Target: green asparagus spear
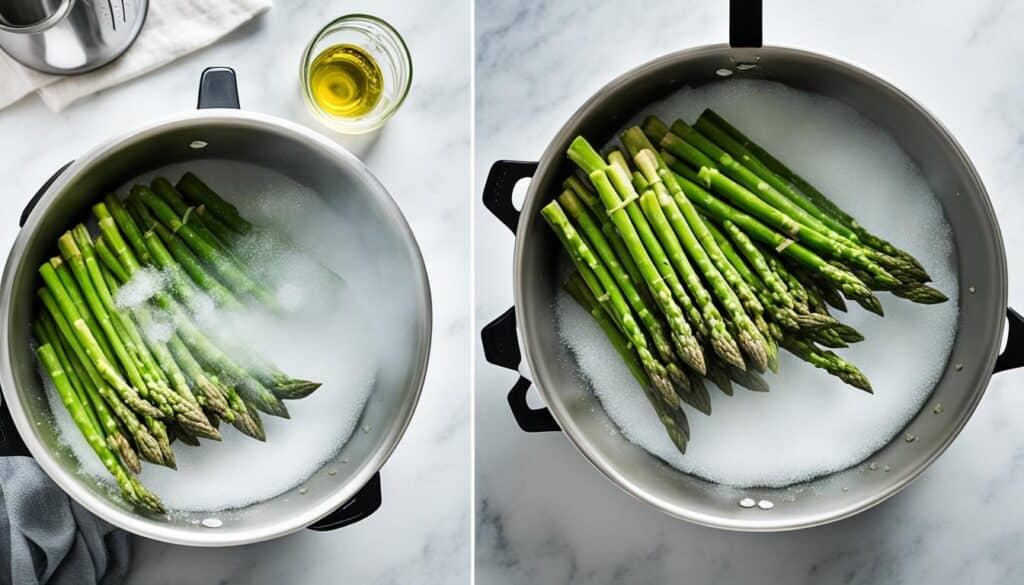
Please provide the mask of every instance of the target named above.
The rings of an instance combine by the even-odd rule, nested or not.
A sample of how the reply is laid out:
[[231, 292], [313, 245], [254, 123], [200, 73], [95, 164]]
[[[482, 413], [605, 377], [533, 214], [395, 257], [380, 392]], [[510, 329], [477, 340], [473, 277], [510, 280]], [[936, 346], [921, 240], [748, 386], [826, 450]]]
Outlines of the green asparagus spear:
[[43, 344], [37, 351], [39, 359], [46, 369], [71, 417], [93, 450], [108, 470], [112, 474], [126, 499], [133, 504], [159, 514], [167, 511], [157, 497], [142, 486], [121, 464], [108, 447], [100, 431], [90, 421], [70, 384], [67, 374], [61, 365], [52, 346]]
[[162, 450], [158, 440], [139, 421], [135, 413], [123, 403], [119, 396], [108, 385], [101, 375], [83, 347], [78, 335], [63, 313], [50, 289], [43, 287], [38, 292], [43, 305], [53, 320], [57, 330], [87, 374], [84, 379], [92, 383], [85, 387], [90, 393], [91, 401], [98, 415], [103, 411], [103, 405], [108, 405], [111, 412], [121, 421], [139, 449], [139, 453], [144, 459], [157, 464], [163, 464]]
[[[747, 150], [758, 173], [764, 173], [765, 177], [773, 176], [780, 179], [784, 190], [788, 186], [793, 188], [783, 191], [791, 194], [791, 198], [798, 204], [835, 229], [836, 225], [845, 227], [863, 243], [891, 257], [898, 258], [918, 270], [918, 277], [923, 283], [930, 280], [919, 261], [911, 255], [871, 233], [809, 183], [763, 149], [711, 109], [707, 109], [700, 117], [715, 125]], [[760, 171], [764, 167], [768, 172]]]
[[580, 276], [576, 273], [566, 284], [566, 289], [596, 320], [616, 350], [633, 373], [658, 416], [671, 440], [681, 453], [685, 453], [690, 433], [688, 422], [684, 413], [680, 408], [670, 406], [658, 392], [652, 391], [648, 378], [631, 344], [622, 334], [612, 320], [593, 297]]
[[213, 213], [217, 218], [228, 226], [233, 231], [239, 234], [248, 234], [252, 229], [252, 225], [242, 217], [237, 208], [222, 198], [211, 188], [191, 172], [184, 174], [177, 184], [177, 189], [192, 200], [203, 205]]
[[651, 353], [646, 337], [633, 315], [614, 280], [573, 226], [557, 201], [552, 201], [542, 209], [542, 214], [562, 242], [577, 268], [585, 278], [597, 298], [611, 311], [618, 326], [621, 327], [634, 347], [648, 376], [651, 386], [661, 394], [662, 398], [674, 406], [678, 405], [678, 399], [669, 380], [665, 366]]

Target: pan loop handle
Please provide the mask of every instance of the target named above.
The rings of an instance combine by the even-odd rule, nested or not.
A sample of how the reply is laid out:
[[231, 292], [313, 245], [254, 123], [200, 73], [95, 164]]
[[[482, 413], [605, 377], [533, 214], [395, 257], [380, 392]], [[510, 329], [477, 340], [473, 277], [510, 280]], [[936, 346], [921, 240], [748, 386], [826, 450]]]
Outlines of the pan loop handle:
[[228, 67], [208, 67], [202, 72], [200, 80], [197, 103], [197, 109], [207, 109], [218, 108], [239, 109], [240, 105], [235, 71]]
[[763, 9], [762, 0], [729, 0], [729, 45], [734, 48], [758, 48], [762, 47], [763, 23]]
[[307, 527], [311, 530], [322, 532], [329, 531], [344, 527], [369, 517], [380, 507], [382, 500], [380, 472], [376, 472], [357, 494], [347, 502], [323, 518]]
[[[517, 371], [521, 361], [521, 356], [516, 333], [516, 322], [514, 307], [510, 307], [507, 311], [484, 327], [481, 333], [481, 337], [485, 358], [490, 363], [509, 369]], [[530, 433], [560, 431], [560, 427], [547, 408], [534, 409], [527, 404], [527, 393], [531, 385], [531, 381], [521, 375], [508, 394], [507, 398], [510, 408], [517, 423], [522, 430]]]
[[1024, 366], [1024, 318], [1016, 311], [1012, 308], [1007, 307], [1008, 334], [1006, 346], [1003, 351], [998, 357], [995, 364], [993, 373], [997, 373], [1008, 370], [1018, 368]]
[[486, 179], [483, 194], [483, 203], [501, 222], [515, 234], [520, 212], [513, 204], [512, 197], [514, 186], [522, 179], [532, 177], [538, 166], [538, 162], [499, 160], [493, 164]]

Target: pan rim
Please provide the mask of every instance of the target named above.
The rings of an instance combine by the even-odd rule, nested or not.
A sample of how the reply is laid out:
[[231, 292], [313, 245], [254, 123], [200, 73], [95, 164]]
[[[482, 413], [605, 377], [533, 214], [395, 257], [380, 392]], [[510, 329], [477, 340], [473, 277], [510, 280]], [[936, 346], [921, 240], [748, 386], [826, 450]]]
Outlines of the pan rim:
[[[527, 191], [516, 228], [513, 261], [513, 290], [522, 351], [534, 382], [553, 416], [573, 445], [592, 465], [615, 485], [633, 497], [654, 507], [671, 516], [704, 526], [744, 532], [776, 532], [802, 529], [832, 523], [857, 514], [879, 504], [902, 490], [924, 472], [954, 441], [975, 411], [988, 386], [997, 357], [1004, 328], [1007, 305], [1007, 270], [1003, 238], [987, 191], [975, 167], [958, 141], [936, 116], [915, 99], [866, 67], [822, 52], [780, 45], [766, 45], [760, 48], [733, 48], [726, 44], [711, 44], [691, 48], [663, 55], [629, 70], [604, 85], [586, 100], [554, 135], [542, 155]], [[740, 61], [767, 51], [823, 63], [866, 78], [909, 106], [930, 123], [946, 141], [962, 164], [973, 187], [981, 197], [979, 201], [982, 213], [992, 228], [991, 235], [997, 255], [994, 259], [1000, 283], [999, 287], [989, 293], [993, 298], [993, 315], [999, 312], [998, 325], [990, 341], [991, 348], [984, 356], [984, 374], [973, 389], [970, 401], [949, 424], [950, 434], [935, 446], [922, 463], [899, 480], [872, 495], [825, 513], [812, 514], [796, 520], [735, 520], [711, 513], [706, 513], [651, 495], [624, 473], [603, 459], [574, 421], [569, 408], [548, 389], [537, 373], [545, 371], [531, 349], [530, 337], [532, 330], [528, 313], [518, 310], [527, 304], [522, 279], [525, 268], [525, 226], [533, 219], [529, 215], [537, 200], [543, 197], [537, 193], [538, 179], [552, 172], [559, 165], [562, 154], [556, 148], [568, 140], [586, 115], [603, 101], [604, 95], [636, 81], [650, 72], [679, 61], [706, 55], [733, 55]]]
[[418, 309], [423, 321], [415, 339], [420, 348], [400, 419], [392, 422], [391, 427], [351, 479], [318, 504], [288, 519], [256, 528], [233, 529], [227, 526], [206, 532], [184, 532], [176, 527], [155, 521], [133, 511], [121, 508], [81, 487], [79, 479], [64, 471], [47, 448], [41, 444], [28, 420], [14, 384], [11, 350], [8, 344], [13, 290], [9, 284], [21, 261], [28, 236], [37, 226], [40, 214], [31, 213], [18, 233], [5, 264], [0, 292], [0, 382], [0, 386], [17, 431], [44, 472], [66, 493], [89, 511], [134, 534], [172, 544], [209, 547], [244, 545], [269, 540], [295, 532], [323, 518], [356, 495], [388, 460], [410, 424], [421, 396], [429, 361], [433, 323], [431, 292], [423, 255], [411, 227], [390, 193], [364, 163], [346, 149], [322, 135], [296, 123], [262, 113], [229, 109], [207, 109], [167, 117], [135, 128], [98, 144], [78, 158], [49, 186], [36, 205], [42, 208], [51, 205], [74, 178], [113, 150], [130, 145], [175, 127], [204, 123], [247, 126], [251, 128], [282, 133], [292, 139], [320, 149], [339, 165], [345, 167], [371, 191], [404, 242], [415, 269], [414, 280], [419, 284]]

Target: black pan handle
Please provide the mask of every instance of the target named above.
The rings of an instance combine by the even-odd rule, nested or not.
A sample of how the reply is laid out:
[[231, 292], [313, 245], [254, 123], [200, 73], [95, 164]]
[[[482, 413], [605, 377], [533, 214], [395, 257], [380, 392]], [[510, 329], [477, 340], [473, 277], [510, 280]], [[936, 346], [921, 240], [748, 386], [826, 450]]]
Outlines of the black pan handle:
[[729, 0], [729, 45], [734, 48], [758, 48], [762, 47], [763, 21], [763, 11], [762, 0]]
[[998, 356], [993, 373], [997, 373], [1008, 370], [1018, 368], [1024, 366], [1024, 318], [1016, 311], [1012, 308], [1007, 307], [1008, 332], [1006, 345], [1002, 353]]
[[[521, 355], [517, 339], [514, 306], [485, 326], [481, 332], [481, 336], [485, 359], [490, 363], [509, 369], [517, 371], [521, 360]], [[521, 375], [508, 394], [507, 399], [515, 420], [524, 432], [548, 432], [562, 430], [547, 408], [534, 409], [529, 406], [526, 397], [532, 383]]]
[[483, 194], [483, 203], [500, 221], [514, 233], [516, 232], [520, 211], [513, 206], [512, 199], [513, 189], [519, 180], [533, 176], [538, 166], [537, 162], [501, 160], [493, 164], [486, 179]]
[[30, 199], [23, 210], [19, 220], [19, 227], [23, 227], [31, 213], [38, 203], [41, 198], [54, 182], [74, 161], [69, 161], [50, 176]]
[[16, 429], [10, 415], [6, 402], [3, 402], [0, 406], [0, 457], [15, 456], [25, 456], [32, 457]]
[[379, 509], [382, 500], [380, 474], [378, 471], [353, 498], [331, 513], [308, 527], [312, 530], [322, 532], [329, 531], [353, 524], [370, 516]]
[[233, 69], [226, 67], [208, 67], [202, 72], [200, 81], [197, 104], [197, 109], [225, 108], [234, 109], [240, 109], [236, 75]]

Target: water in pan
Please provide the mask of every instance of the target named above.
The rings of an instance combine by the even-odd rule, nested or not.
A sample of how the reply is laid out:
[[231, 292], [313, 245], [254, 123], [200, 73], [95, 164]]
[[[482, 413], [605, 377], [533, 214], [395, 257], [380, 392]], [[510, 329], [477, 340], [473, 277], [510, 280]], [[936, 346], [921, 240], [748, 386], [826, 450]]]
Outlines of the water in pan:
[[951, 233], [939, 203], [920, 174], [892, 137], [840, 102], [766, 82], [732, 80], [681, 91], [643, 112], [633, 124], [652, 112], [669, 122], [679, 117], [692, 123], [706, 107], [712, 107], [828, 195], [867, 226], [918, 257], [934, 278], [934, 286], [950, 297], [949, 303], [931, 306], [916, 305], [880, 292], [886, 315], [881, 319], [850, 303], [850, 311], [839, 318], [864, 333], [866, 340], [838, 352], [859, 366], [873, 383], [874, 396], [852, 388], [782, 351], [779, 374], [767, 376], [772, 391], [763, 394], [737, 389], [734, 397], [726, 397], [712, 385], [713, 415], [709, 417], [688, 409], [693, 437], [684, 456], [674, 448], [636, 383], [603, 336], [596, 323], [565, 294], [560, 292], [556, 304], [560, 332], [612, 420], [626, 437], [677, 468], [732, 487], [783, 486], [853, 466], [890, 441], [921, 408], [945, 367], [954, 338], [958, 308], [958, 290]]
[[[198, 449], [174, 443], [177, 471], [145, 463], [140, 479], [174, 511], [210, 511], [235, 508], [262, 501], [295, 487], [336, 454], [352, 434], [374, 386], [383, 342], [374, 332], [393, 329], [386, 324], [370, 325], [366, 308], [370, 290], [378, 290], [367, 268], [375, 253], [357, 240], [359, 216], [341, 215], [313, 191], [271, 170], [231, 161], [198, 161], [166, 168], [128, 184], [145, 181], [158, 174], [174, 181], [186, 170], [193, 171], [240, 208], [256, 225], [271, 226], [296, 246], [267, 245], [264, 239], [243, 240], [239, 254], [257, 260], [258, 272], [276, 277], [278, 299], [291, 309], [286, 318], [277, 318], [260, 309], [245, 310], [242, 314], [207, 313], [196, 320], [217, 328], [272, 359], [282, 370], [294, 376], [324, 382], [322, 387], [305, 399], [286, 401], [292, 420], [262, 415], [267, 437], [265, 444], [245, 436], [226, 424], [221, 424], [222, 443], [204, 440]], [[86, 472], [105, 479], [109, 476], [76, 429], [52, 387], [48, 394], [63, 441], [74, 451]], [[134, 278], [118, 297], [129, 305], [142, 301], [167, 282], [151, 275]], [[347, 286], [341, 286], [337, 274], [344, 275]], [[401, 318], [396, 311], [381, 319]]]

